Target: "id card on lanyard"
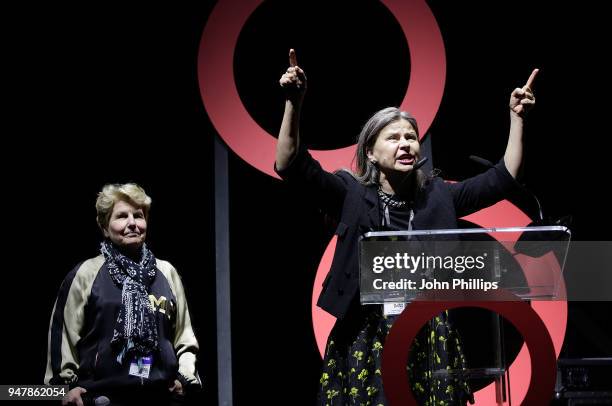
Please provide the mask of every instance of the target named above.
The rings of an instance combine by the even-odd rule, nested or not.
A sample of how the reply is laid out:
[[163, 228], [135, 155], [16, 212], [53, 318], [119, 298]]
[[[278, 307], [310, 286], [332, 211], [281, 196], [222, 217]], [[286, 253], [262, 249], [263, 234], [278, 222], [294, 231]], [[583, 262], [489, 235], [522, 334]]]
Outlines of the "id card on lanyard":
[[148, 356], [138, 357], [134, 360], [131, 361], [129, 371], [129, 375], [139, 377], [144, 379], [148, 379], [153, 360], [153, 356], [149, 355]]

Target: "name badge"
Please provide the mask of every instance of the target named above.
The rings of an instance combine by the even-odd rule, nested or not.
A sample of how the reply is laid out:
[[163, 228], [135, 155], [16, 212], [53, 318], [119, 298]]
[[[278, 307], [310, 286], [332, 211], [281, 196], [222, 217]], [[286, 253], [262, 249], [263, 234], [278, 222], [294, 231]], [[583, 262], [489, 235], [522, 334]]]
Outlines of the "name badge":
[[148, 380], [153, 359], [151, 355], [147, 356], [139, 357], [131, 362], [129, 370], [129, 375], [140, 377]]
[[386, 316], [393, 315], [397, 315], [401, 314], [406, 306], [406, 304], [402, 302], [391, 302], [387, 303], [384, 303], [384, 315]]

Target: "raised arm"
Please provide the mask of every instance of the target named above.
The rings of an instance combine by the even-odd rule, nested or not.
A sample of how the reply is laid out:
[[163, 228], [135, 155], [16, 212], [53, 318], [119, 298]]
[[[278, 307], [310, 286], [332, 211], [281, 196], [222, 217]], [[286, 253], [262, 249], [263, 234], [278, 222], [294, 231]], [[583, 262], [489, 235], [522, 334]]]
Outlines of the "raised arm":
[[510, 128], [508, 142], [504, 157], [504, 162], [510, 174], [515, 178], [517, 175], [522, 162], [523, 152], [523, 129], [525, 116], [527, 112], [535, 103], [535, 98], [533, 92], [533, 83], [539, 70], [534, 69], [525, 85], [521, 88], [517, 88], [512, 92], [509, 105], [510, 109]]
[[299, 126], [300, 112], [302, 103], [306, 89], [306, 77], [303, 70], [297, 64], [296, 52], [292, 48], [289, 52], [289, 67], [278, 82], [285, 91], [286, 97], [285, 108], [277, 143], [276, 152], [276, 167], [279, 171], [285, 169], [294, 158], [299, 146]]

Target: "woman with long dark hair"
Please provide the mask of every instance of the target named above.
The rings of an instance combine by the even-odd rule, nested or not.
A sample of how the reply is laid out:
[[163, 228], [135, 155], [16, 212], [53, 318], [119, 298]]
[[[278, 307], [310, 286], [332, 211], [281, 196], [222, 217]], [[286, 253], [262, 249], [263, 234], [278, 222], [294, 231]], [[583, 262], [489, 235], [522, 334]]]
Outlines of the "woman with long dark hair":
[[[514, 181], [522, 161], [523, 122], [526, 111], [536, 103], [531, 87], [538, 70], [533, 72], [526, 85], [513, 91], [509, 103], [511, 124], [506, 152], [502, 160], [484, 173], [461, 182], [450, 184], [437, 177], [427, 175], [418, 168], [421, 153], [417, 122], [410, 114], [391, 107], [378, 111], [365, 124], [357, 140], [356, 171], [341, 170], [335, 173], [326, 172], [311, 156], [300, 141], [299, 128], [300, 112], [307, 85], [305, 72], [297, 64], [295, 52], [290, 49], [289, 58], [290, 66], [279, 81], [286, 94], [286, 104], [277, 144], [275, 169], [284, 180], [309, 194], [336, 223], [337, 244], [330, 272], [324, 282], [318, 305], [337, 318], [326, 347], [319, 387], [319, 405], [367, 404], [372, 405], [386, 405], [381, 379], [381, 355], [387, 335], [396, 316], [385, 313], [381, 305], [361, 305], [359, 301], [358, 238], [370, 230], [457, 229], [457, 219], [491, 205], [520, 190], [520, 186]], [[412, 391], [421, 404], [432, 406], [463, 404], [474, 399], [466, 380], [459, 378], [432, 378], [427, 366], [427, 351], [435, 353], [436, 369], [465, 369], [466, 365], [458, 335], [445, 312], [423, 329], [415, 341], [407, 365]], [[433, 328], [438, 339], [433, 342], [430, 338]]]

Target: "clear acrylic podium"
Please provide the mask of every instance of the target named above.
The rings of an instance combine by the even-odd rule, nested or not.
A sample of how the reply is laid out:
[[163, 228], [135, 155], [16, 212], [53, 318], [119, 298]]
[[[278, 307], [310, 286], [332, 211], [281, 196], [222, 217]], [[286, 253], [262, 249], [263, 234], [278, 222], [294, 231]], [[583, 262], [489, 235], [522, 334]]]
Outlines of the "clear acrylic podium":
[[[494, 293], [502, 289], [510, 293], [517, 301], [566, 300], [563, 271], [571, 238], [571, 232], [564, 226], [545, 226], [541, 227], [402, 231], [386, 231], [365, 233], [359, 243], [360, 279], [360, 299], [362, 305], [400, 304], [409, 306], [412, 301], [421, 300], [425, 293], [428, 300], [445, 301], [451, 291], [455, 299], [464, 293], [477, 291], [482, 300], [499, 300]], [[428, 346], [429, 380], [444, 377], [460, 378], [468, 381], [473, 390], [494, 383], [497, 403], [508, 404], [509, 363], [518, 352], [516, 340], [522, 345], [519, 333], [498, 314], [479, 309], [466, 309], [458, 319], [451, 318], [466, 351], [466, 366], [457, 369], [438, 367], [439, 359], [434, 345]], [[445, 338], [436, 336], [436, 320], [432, 319], [429, 326], [431, 331], [430, 344]], [[471, 306], [466, 300], [466, 308]]]

